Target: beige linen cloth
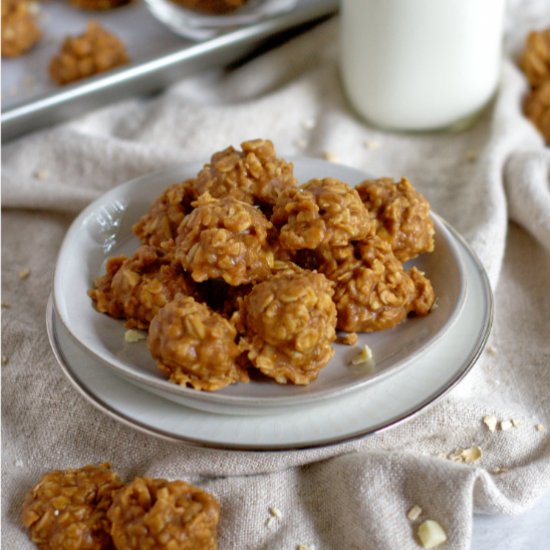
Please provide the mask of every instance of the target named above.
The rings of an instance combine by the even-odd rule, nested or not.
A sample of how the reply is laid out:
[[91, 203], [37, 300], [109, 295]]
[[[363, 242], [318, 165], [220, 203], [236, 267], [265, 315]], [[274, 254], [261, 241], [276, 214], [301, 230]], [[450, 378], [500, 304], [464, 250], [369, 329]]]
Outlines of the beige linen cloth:
[[[231, 71], [215, 71], [183, 81], [156, 98], [132, 99], [89, 114], [67, 124], [38, 132], [3, 147], [3, 303], [3, 310], [2, 423], [2, 540], [5, 550], [32, 548], [18, 521], [25, 493], [46, 471], [108, 460], [126, 478], [139, 475], [186, 479], [217, 495], [222, 506], [219, 536], [221, 550], [261, 549], [292, 550], [301, 544], [319, 549], [415, 549], [415, 525], [405, 515], [415, 503], [446, 529], [451, 549], [469, 548], [473, 513], [516, 514], [529, 509], [550, 486], [550, 189], [550, 149], [521, 113], [520, 103], [527, 86], [514, 61], [528, 29], [550, 24], [550, 8], [546, 0], [511, 3], [500, 91], [477, 125], [463, 133], [412, 135], [382, 132], [356, 119], [345, 101], [339, 80], [337, 60], [338, 20], [333, 20]], [[381, 176], [407, 176], [428, 197], [434, 209], [456, 227], [472, 245], [487, 270], [495, 295], [495, 322], [490, 345], [466, 379], [447, 396], [411, 422], [353, 444], [303, 452], [247, 453], [199, 450], [149, 437], [113, 421], [84, 400], [64, 377], [49, 348], [44, 318], [58, 248], [72, 219], [89, 202], [117, 184], [175, 162], [206, 161], [212, 152], [254, 137], [269, 137], [284, 154], [320, 156], [327, 150], [344, 163]], [[480, 446], [484, 457], [473, 465], [463, 464], [437, 456], [472, 446]], [[520, 419], [519, 427], [491, 433], [481, 421], [489, 413], [501, 420]], [[266, 526], [271, 506], [281, 509], [282, 518]], [[18, 273], [28, 267], [31, 274], [23, 280]], [[539, 423], [546, 425], [546, 432], [534, 428]]]

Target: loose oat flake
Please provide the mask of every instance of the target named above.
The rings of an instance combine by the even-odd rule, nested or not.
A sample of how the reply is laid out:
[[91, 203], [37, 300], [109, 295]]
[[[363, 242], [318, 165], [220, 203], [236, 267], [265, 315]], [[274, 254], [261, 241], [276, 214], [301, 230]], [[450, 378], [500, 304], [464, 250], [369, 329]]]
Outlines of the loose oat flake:
[[455, 462], [459, 462], [469, 464], [473, 463], [481, 459], [482, 455], [482, 451], [480, 447], [472, 447], [470, 448], [462, 449], [458, 449], [447, 456], [448, 459]]
[[30, 269], [29, 268], [25, 268], [21, 270], [20, 270], [18, 275], [21, 280], [27, 279], [29, 277], [30, 273]]
[[434, 548], [440, 545], [446, 541], [447, 537], [442, 527], [437, 521], [429, 519], [423, 522], [418, 528], [417, 534], [423, 548]]
[[418, 519], [422, 513], [422, 510], [420, 506], [416, 505], [415, 505], [408, 511], [407, 516], [409, 520], [414, 521]]
[[468, 464], [474, 463], [482, 458], [482, 451], [480, 447], [471, 447], [473, 448], [464, 449], [461, 454], [464, 462]]
[[494, 432], [496, 431], [497, 424], [498, 422], [496, 416], [492, 415], [487, 415], [483, 417], [483, 421], [486, 426], [488, 427], [489, 431]]
[[282, 512], [276, 507], [270, 507], [269, 509], [269, 513], [270, 513], [272, 517], [274, 517], [278, 519], [282, 519]]
[[273, 527], [274, 524], [276, 520], [276, 518], [272, 516], [270, 516], [266, 521], [266, 527], [270, 528]]
[[124, 337], [125, 341], [129, 343], [135, 343], [146, 339], [146, 333], [139, 331], [131, 329], [125, 332]]
[[543, 424], [540, 423], [535, 426], [535, 427], [537, 431], [541, 432], [545, 431], [546, 428], [545, 427]]
[[47, 170], [43, 169], [39, 169], [34, 172], [34, 177], [38, 180], [43, 181], [49, 178], [49, 173]]
[[506, 431], [512, 428], [513, 426], [512, 422], [509, 420], [504, 420], [500, 422], [500, 427], [501, 431]]
[[308, 546], [300, 544], [298, 544], [296, 548], [296, 550], [315, 550], [315, 546]]
[[358, 365], [370, 362], [373, 357], [372, 351], [368, 345], [364, 345], [360, 352], [351, 359], [351, 364], [355, 366]]
[[333, 153], [329, 151], [326, 151], [323, 153], [324, 159], [330, 162], [334, 162], [335, 163], [339, 161], [339, 158]]
[[518, 419], [511, 419], [511, 420], [513, 427], [517, 428], [518, 427], [521, 425], [521, 421]]
[[370, 139], [365, 141], [365, 147], [370, 150], [376, 150], [380, 148], [380, 142], [377, 141], [373, 139]]

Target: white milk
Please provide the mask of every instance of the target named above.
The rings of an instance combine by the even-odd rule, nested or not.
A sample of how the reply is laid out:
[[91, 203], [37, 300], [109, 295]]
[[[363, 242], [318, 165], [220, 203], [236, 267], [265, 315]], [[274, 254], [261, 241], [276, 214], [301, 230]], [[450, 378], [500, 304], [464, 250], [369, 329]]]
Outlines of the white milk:
[[500, 59], [505, 0], [342, 0], [341, 19], [341, 68], [343, 81], [349, 100], [360, 115], [378, 126], [395, 129], [416, 130], [442, 129], [461, 125], [476, 115], [491, 98], [499, 81]]

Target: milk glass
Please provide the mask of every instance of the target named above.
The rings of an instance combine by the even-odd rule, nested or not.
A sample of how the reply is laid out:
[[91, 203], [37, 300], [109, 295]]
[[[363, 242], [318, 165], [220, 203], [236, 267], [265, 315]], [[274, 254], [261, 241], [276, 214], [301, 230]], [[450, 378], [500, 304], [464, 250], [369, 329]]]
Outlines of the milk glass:
[[501, 48], [505, 0], [342, 0], [341, 13], [341, 74], [347, 96], [354, 109], [367, 121], [384, 128], [411, 131], [422, 131], [460, 128], [470, 124], [494, 95], [499, 81]]

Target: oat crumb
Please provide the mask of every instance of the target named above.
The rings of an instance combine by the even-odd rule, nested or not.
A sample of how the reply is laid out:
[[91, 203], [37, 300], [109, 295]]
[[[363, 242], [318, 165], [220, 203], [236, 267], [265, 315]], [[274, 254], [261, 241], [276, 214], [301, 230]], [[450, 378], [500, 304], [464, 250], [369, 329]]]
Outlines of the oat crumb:
[[370, 362], [373, 358], [372, 350], [368, 345], [364, 345], [360, 351], [351, 360], [351, 364], [356, 366], [362, 364]]
[[13, 306], [12, 305], [6, 302], [2, 302], [1, 304], [1, 308], [4, 309], [9, 309]]
[[375, 150], [379, 149], [381, 145], [379, 141], [373, 139], [369, 139], [364, 142], [365, 147], [370, 150]]
[[315, 550], [315, 546], [314, 545], [308, 546], [300, 544], [299, 544], [296, 546], [296, 550]]
[[333, 153], [329, 151], [324, 151], [323, 154], [323, 156], [327, 161], [336, 163], [337, 162], [339, 161], [339, 158]]
[[356, 344], [358, 340], [357, 334], [354, 332], [350, 332], [352, 333], [347, 333], [343, 335], [339, 335], [337, 338], [337, 342], [341, 344], [351, 346]]
[[8, 357], [6, 355], [2, 355], [1, 358], [1, 362], [2, 366], [7, 365], [9, 361]]
[[513, 426], [512, 422], [509, 420], [504, 420], [500, 422], [500, 429], [501, 431], [505, 431], [510, 430]]
[[521, 421], [518, 419], [513, 418], [511, 420], [513, 427], [517, 428], [521, 425]]
[[434, 520], [429, 519], [420, 524], [417, 532], [418, 538], [423, 548], [434, 548], [444, 543], [447, 539], [445, 532], [439, 523]]
[[452, 461], [462, 463], [471, 464], [481, 459], [483, 455], [482, 451], [480, 447], [473, 447], [469, 448], [463, 449], [458, 449], [448, 454], [446, 458]]
[[276, 507], [270, 507], [269, 510], [270, 515], [278, 519], [282, 519], [282, 512]]
[[308, 130], [315, 128], [316, 124], [316, 123], [315, 119], [311, 118], [309, 119], [304, 120], [303, 125], [304, 128]]
[[494, 432], [496, 431], [497, 423], [498, 423], [497, 419], [495, 415], [487, 415], [483, 417], [483, 423], [488, 427], [489, 431]]
[[540, 423], [536, 425], [535, 428], [537, 431], [541, 432], [545, 431], [546, 428], [545, 427], [542, 423]]
[[18, 275], [21, 280], [27, 279], [29, 277], [30, 273], [30, 269], [29, 268], [25, 268], [21, 270], [20, 270]]
[[276, 518], [272, 516], [270, 516], [266, 521], [265, 525], [269, 528], [272, 528], [276, 520]]
[[139, 331], [131, 329], [130, 329], [125, 332], [124, 336], [124, 340], [129, 343], [135, 343], [146, 339], [146, 333]]
[[44, 181], [47, 180], [49, 176], [49, 172], [47, 170], [43, 169], [39, 169], [34, 172], [34, 178], [40, 181]]
[[466, 464], [470, 464], [475, 462], [481, 459], [483, 455], [482, 451], [480, 447], [471, 447], [473, 448], [463, 449], [461, 455], [463, 460]]
[[470, 162], [475, 162], [478, 158], [478, 153], [474, 150], [468, 150], [466, 154], [466, 159]]
[[487, 348], [487, 352], [491, 355], [496, 356], [498, 352], [497, 348], [493, 345], [492, 345]]
[[422, 513], [422, 510], [420, 506], [416, 505], [415, 505], [408, 511], [407, 516], [409, 520], [414, 521], [418, 519]]
[[497, 475], [508, 472], [508, 468], [501, 467], [497, 467], [492, 470], [492, 473]]

